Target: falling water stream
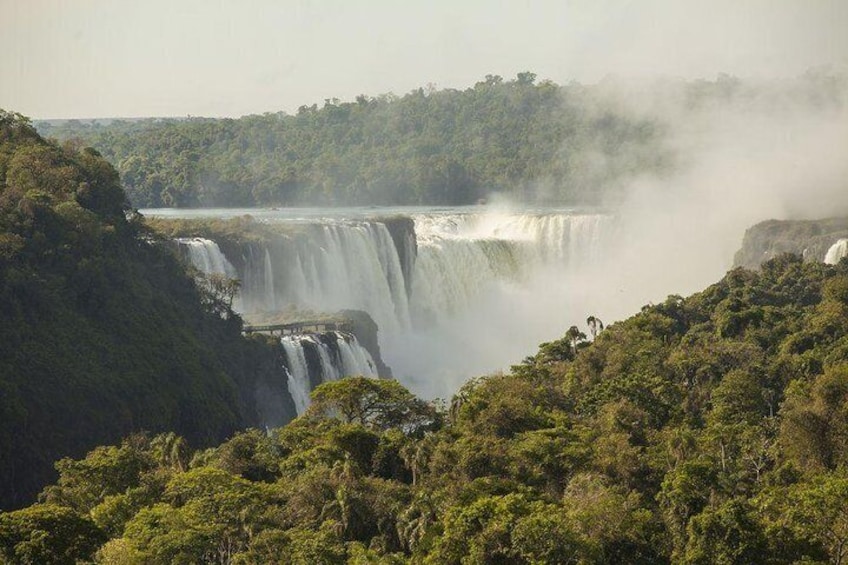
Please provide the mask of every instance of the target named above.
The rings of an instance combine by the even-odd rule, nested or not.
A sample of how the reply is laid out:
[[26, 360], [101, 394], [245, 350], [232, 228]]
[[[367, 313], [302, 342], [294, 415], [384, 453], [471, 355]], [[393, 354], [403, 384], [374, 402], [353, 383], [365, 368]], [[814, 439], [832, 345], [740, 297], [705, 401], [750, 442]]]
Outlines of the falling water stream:
[[[204, 272], [236, 276], [243, 283], [236, 305], [247, 316], [297, 309], [328, 313], [349, 308], [366, 311], [378, 323], [380, 345], [385, 359], [402, 382], [423, 396], [449, 396], [466, 378], [506, 367], [532, 352], [540, 341], [558, 336], [576, 320], [566, 315], [569, 285], [577, 285], [572, 276], [591, 266], [610, 240], [615, 229], [613, 216], [571, 210], [518, 212], [474, 208], [453, 209], [396, 209], [375, 215], [374, 210], [324, 210], [248, 211], [267, 230], [264, 239], [241, 245], [238, 256], [226, 257], [215, 240], [199, 238], [177, 240], [194, 267]], [[364, 368], [374, 365], [364, 348], [349, 338], [335, 351], [315, 335], [283, 337], [286, 352], [289, 389], [300, 412], [305, 408], [309, 391], [317, 383], [306, 376], [320, 374], [320, 383], [350, 374], [377, 374]], [[231, 217], [247, 211], [215, 210], [150, 210], [146, 214], [169, 217]], [[413, 220], [399, 226], [384, 219], [399, 214]], [[304, 348], [313, 349], [311, 365]]]

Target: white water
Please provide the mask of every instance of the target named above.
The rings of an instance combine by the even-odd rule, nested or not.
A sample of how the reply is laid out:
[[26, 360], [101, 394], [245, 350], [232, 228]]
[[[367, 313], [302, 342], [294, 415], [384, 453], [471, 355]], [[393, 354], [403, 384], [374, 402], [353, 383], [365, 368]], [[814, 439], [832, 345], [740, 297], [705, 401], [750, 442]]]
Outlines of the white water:
[[487, 214], [414, 215], [418, 240], [418, 259], [414, 273], [411, 310], [418, 327], [432, 325], [461, 313], [475, 299], [501, 285], [524, 286], [541, 271], [552, 270], [560, 272], [575, 271], [588, 264], [602, 252], [604, 234], [609, 236], [612, 229], [612, 217], [596, 214], [524, 214], [491, 213]]
[[[449, 397], [466, 378], [509, 367], [534, 352], [540, 342], [557, 338], [570, 326], [585, 319], [588, 314], [604, 315], [588, 304], [576, 302], [590, 277], [585, 274], [604, 254], [608, 243], [615, 238], [615, 222], [611, 216], [570, 211], [534, 211], [519, 213], [476, 208], [439, 210], [403, 210], [414, 220], [418, 256], [407, 262], [407, 280], [400, 256], [386, 225], [361, 210], [327, 217], [290, 217], [291, 211], [262, 213], [262, 222], [277, 233], [263, 243], [246, 245], [241, 260], [242, 295], [239, 305], [244, 313], [279, 312], [292, 308], [328, 312], [349, 308], [365, 310], [378, 322], [380, 344], [384, 358], [398, 378], [419, 395]], [[289, 387], [300, 412], [308, 400], [308, 368], [305, 358], [289, 367]], [[332, 362], [322, 357], [322, 379], [338, 378]], [[289, 350], [295, 342], [284, 343], [290, 359], [301, 359]], [[209, 216], [224, 217], [228, 212], [206, 211]]]
[[410, 326], [407, 291], [398, 254], [386, 226], [380, 222], [351, 222], [337, 222], [307, 226], [303, 233], [291, 234], [281, 233], [260, 250], [251, 247], [245, 255], [245, 271], [242, 277], [242, 299], [245, 313], [275, 312], [291, 308], [328, 312], [344, 309], [359, 309], [369, 312], [381, 328], [391, 332]]
[[288, 389], [295, 404], [297, 414], [300, 415], [304, 413], [309, 404], [309, 395], [311, 388], [309, 377], [309, 371], [303, 347], [302, 340], [309, 336], [288, 336], [281, 338], [281, 344], [286, 353], [287, 361], [286, 369]]
[[238, 277], [237, 271], [221, 251], [217, 243], [211, 240], [203, 238], [196, 237], [194, 238], [180, 238], [176, 239], [178, 244], [187, 251], [188, 257], [192, 265], [197, 269], [207, 275], [216, 274], [231, 277]]
[[824, 261], [826, 264], [835, 265], [844, 257], [848, 256], [848, 239], [840, 239], [829, 248], [826, 254]]
[[[310, 369], [317, 372], [321, 383], [338, 380], [344, 377], [358, 375], [377, 378], [376, 364], [366, 349], [360, 345], [355, 336], [344, 332], [331, 332], [322, 336], [311, 334], [305, 334], [282, 337], [280, 341], [287, 357], [286, 373], [288, 389], [294, 401], [298, 416], [303, 414], [309, 405], [312, 384]], [[311, 349], [317, 360], [317, 367], [311, 367], [307, 359], [306, 349]], [[328, 344], [325, 339], [332, 340]]]

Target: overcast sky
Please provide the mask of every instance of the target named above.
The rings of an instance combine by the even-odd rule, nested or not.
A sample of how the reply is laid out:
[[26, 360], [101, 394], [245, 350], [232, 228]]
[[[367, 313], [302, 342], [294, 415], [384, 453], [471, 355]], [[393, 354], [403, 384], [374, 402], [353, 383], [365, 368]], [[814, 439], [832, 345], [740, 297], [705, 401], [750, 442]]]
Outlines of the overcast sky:
[[758, 77], [795, 76], [810, 67], [829, 65], [841, 70], [848, 66], [848, 0], [500, 0], [364, 0], [328, 1], [284, 0], [0, 0], [0, 107], [38, 118], [164, 116], [231, 116], [285, 110], [335, 97], [349, 101], [359, 94], [404, 93], [419, 86], [466, 88], [489, 73], [510, 78], [527, 69], [556, 82], [595, 82], [610, 74], [640, 77], [658, 75], [713, 78], [719, 72]]

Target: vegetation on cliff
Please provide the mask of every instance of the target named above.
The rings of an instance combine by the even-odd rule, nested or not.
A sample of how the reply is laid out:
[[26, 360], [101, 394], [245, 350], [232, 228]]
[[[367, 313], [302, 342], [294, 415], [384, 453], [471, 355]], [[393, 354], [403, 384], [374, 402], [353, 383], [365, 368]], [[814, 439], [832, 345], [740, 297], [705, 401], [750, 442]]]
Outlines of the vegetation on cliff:
[[522, 200], [598, 203], [601, 188], [615, 188], [617, 181], [636, 172], [658, 172], [672, 159], [663, 146], [663, 126], [655, 121], [626, 113], [618, 105], [602, 102], [602, 89], [536, 80], [536, 75], [526, 72], [509, 81], [491, 74], [467, 90], [421, 88], [404, 95], [360, 96], [350, 103], [328, 98], [323, 105], [302, 106], [294, 116], [281, 113], [248, 116], [238, 119], [212, 119], [113, 121], [104, 124], [76, 122], [38, 124], [44, 135], [64, 139], [79, 138], [100, 151], [117, 168], [134, 207], [322, 205], [471, 204], [497, 190]]
[[509, 373], [471, 380], [446, 407], [426, 405], [394, 382], [354, 378], [321, 386], [313, 394], [314, 404], [304, 416], [268, 435], [255, 431], [241, 432], [216, 448], [190, 452], [177, 436], [130, 437], [118, 445], [98, 448], [82, 460], [61, 460], [59, 481], [44, 491], [40, 505], [0, 516], [0, 551], [11, 561], [34, 555], [41, 562], [64, 562], [65, 556], [105, 563], [717, 563], [844, 563], [848, 539], [848, 259], [833, 267], [784, 255], [765, 264], [761, 271], [732, 270], [720, 282], [689, 298], [673, 296], [599, 332], [591, 344], [576, 327], [560, 341], [548, 343]]
[[176, 431], [198, 446], [221, 441], [238, 429], [257, 424], [252, 396], [254, 384], [274, 362], [275, 351], [260, 339], [248, 341], [240, 337], [241, 320], [226, 314], [227, 306], [187, 277], [181, 264], [136, 217], [127, 215], [129, 208], [116, 171], [92, 149], [80, 149], [74, 144], [59, 145], [43, 140], [24, 117], [0, 110], [0, 392], [0, 508], [7, 509], [31, 503], [42, 486], [56, 479], [53, 462], [63, 456], [81, 456], [98, 444], [114, 442], [135, 430]]
[[848, 84], [843, 74], [812, 70], [790, 81], [767, 82], [719, 74], [715, 80], [668, 79], [648, 85], [609, 78], [593, 86], [574, 83], [559, 85], [526, 71], [509, 80], [491, 74], [465, 90], [420, 88], [403, 95], [358, 96], [353, 102], [329, 98], [321, 104], [302, 105], [294, 116], [281, 112], [230, 119], [202, 118], [39, 122], [41, 134], [62, 140], [77, 139], [101, 152], [117, 169], [134, 207], [199, 207], [326, 205], [445, 205], [472, 204], [495, 193], [518, 202], [573, 205], [615, 204], [636, 179], [668, 177], [692, 165], [685, 141], [690, 127], [704, 135], [702, 122], [723, 123], [729, 115], [758, 116], [825, 115], [844, 106]]

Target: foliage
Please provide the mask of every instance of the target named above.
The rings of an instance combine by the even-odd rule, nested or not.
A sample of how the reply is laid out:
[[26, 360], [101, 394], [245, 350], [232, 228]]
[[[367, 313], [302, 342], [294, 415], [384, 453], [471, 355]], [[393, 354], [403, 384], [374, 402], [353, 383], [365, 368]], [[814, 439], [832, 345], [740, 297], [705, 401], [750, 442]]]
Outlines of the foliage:
[[[252, 392], [257, 379], [263, 376], [261, 365], [274, 358], [275, 350], [240, 337], [241, 321], [236, 317], [223, 317], [232, 288], [213, 282], [213, 293], [205, 292], [188, 276], [175, 256], [130, 211], [116, 171], [94, 151], [69, 142], [61, 146], [40, 138], [26, 117], [0, 110], [0, 385], [0, 508], [9, 509], [32, 503], [39, 489], [57, 478], [51, 463], [61, 457], [79, 458], [98, 444], [113, 443], [138, 430], [177, 432], [196, 446], [217, 443], [236, 430], [257, 423]], [[153, 463], [136, 458], [135, 447], [127, 443], [87, 459], [80, 468], [69, 458], [59, 463], [59, 471], [73, 483], [59, 484], [47, 498], [86, 513], [104, 496], [122, 494], [132, 476]]]
[[[589, 317], [591, 339], [576, 325], [509, 372], [473, 379], [456, 394], [446, 411], [416, 398], [396, 381], [356, 378], [327, 383], [314, 390], [308, 413], [270, 434], [247, 429], [216, 447], [192, 452], [180, 435], [130, 436], [120, 444], [93, 449], [83, 459], [65, 458], [57, 463], [58, 479], [42, 493], [43, 504], [0, 515], [0, 547], [7, 562], [63, 562], [95, 559], [102, 563], [507, 563], [512, 564], [845, 563], [848, 534], [846, 459], [848, 419], [848, 260], [832, 267], [779, 255], [755, 272], [736, 268], [716, 284], [688, 298], [673, 296], [607, 328]], [[44, 299], [21, 266], [32, 245], [50, 250], [54, 213], [76, 218], [81, 229], [105, 232], [102, 211], [64, 210], [53, 204], [55, 183], [65, 182], [70, 172], [62, 171], [20, 194], [13, 209], [29, 221], [10, 221], [9, 239], [4, 284], [13, 285], [30, 308], [11, 302], [0, 303], [22, 319]], [[0, 400], [4, 421], [27, 421], [29, 405], [9, 401], [6, 392], [42, 381], [5, 379]], [[238, 321], [204, 309], [210, 327], [237, 333]], [[103, 399], [103, 380], [87, 390]], [[188, 282], [187, 290], [199, 304], [198, 290]], [[18, 125], [3, 135], [25, 135]], [[72, 397], [73, 407], [87, 406], [79, 397]], [[10, 344], [24, 343], [14, 333]]]
[[342, 382], [338, 381], [323, 383], [312, 392], [312, 403], [309, 408], [307, 417], [338, 417], [348, 423], [353, 423], [383, 431], [393, 428], [401, 428], [418, 433], [439, 423], [437, 414], [431, 406], [417, 398], [396, 381], [375, 379], [360, 377], [352, 377]]
[[36, 505], [10, 513], [0, 514], [0, 559], [10, 563], [56, 565], [74, 565], [79, 559], [89, 559], [106, 538], [88, 517], [79, 514], [67, 507], [52, 505]]
[[467, 90], [419, 88], [405, 95], [360, 96], [350, 103], [328, 98], [322, 105], [301, 106], [295, 115], [269, 113], [222, 120], [210, 119], [114, 121], [104, 124], [73, 121], [59, 125], [39, 124], [43, 134], [61, 139], [80, 139], [102, 152], [117, 169], [135, 207], [212, 206], [459, 204], [472, 204], [494, 191], [511, 194], [515, 199], [600, 204], [606, 191], [615, 191], [622, 178], [633, 174], [662, 172], [674, 159], [664, 144], [664, 128], [659, 122], [627, 114], [614, 104], [603, 102], [603, 88], [575, 84], [560, 86], [525, 71], [512, 80], [490, 75]]

